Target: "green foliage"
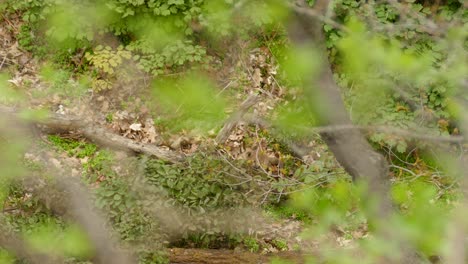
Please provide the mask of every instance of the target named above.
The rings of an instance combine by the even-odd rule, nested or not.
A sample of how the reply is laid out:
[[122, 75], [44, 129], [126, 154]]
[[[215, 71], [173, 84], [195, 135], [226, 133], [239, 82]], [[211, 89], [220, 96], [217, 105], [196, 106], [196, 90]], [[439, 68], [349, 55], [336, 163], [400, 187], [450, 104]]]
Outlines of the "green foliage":
[[303, 209], [296, 207], [298, 206], [293, 206], [293, 202], [290, 201], [282, 204], [274, 204], [265, 206], [265, 210], [270, 213], [275, 217], [282, 219], [286, 218], [286, 219], [290, 218], [291, 219], [296, 219], [302, 222], [309, 224], [312, 222], [312, 215], [307, 212], [307, 210], [301, 210]]
[[353, 213], [360, 204], [361, 198], [364, 193], [362, 186], [358, 186], [345, 180], [339, 180], [330, 184], [324, 188], [324, 187], [313, 190], [314, 189], [293, 196], [293, 200], [292, 204], [301, 208], [309, 210], [316, 217], [320, 219], [321, 226], [327, 228], [334, 224], [339, 225], [343, 225], [347, 227], [356, 227], [366, 219], [362, 216], [364, 215], [354, 214]]
[[[71, 71], [67, 69], [69, 65], [68, 62], [60, 60], [59, 64], [44, 64], [40, 70], [40, 75], [45, 84], [47, 84], [48, 89], [42, 92], [35, 92], [35, 96], [40, 97], [44, 97], [52, 95], [50, 94], [55, 94], [69, 97], [74, 98], [83, 96], [87, 90], [88, 81], [84, 77], [77, 80], [73, 80], [73, 77], [79, 77], [74, 75]], [[58, 60], [58, 57], [54, 58]]]
[[87, 143], [83, 141], [74, 140], [61, 137], [57, 135], [49, 135], [48, 140], [54, 145], [60, 149], [68, 153], [69, 156], [73, 156], [79, 158], [89, 157], [94, 155], [97, 151], [96, 145]]
[[0, 252], [0, 263], [9, 264], [14, 264], [15, 259], [8, 251], [1, 249]]
[[224, 118], [224, 108], [226, 104], [225, 100], [221, 97], [216, 95], [214, 85], [212, 81], [202, 76], [196, 76], [195, 73], [179, 79], [161, 78], [155, 81], [153, 86], [154, 96], [155, 100], [160, 103], [160, 111], [165, 114], [165, 117], [173, 120], [170, 125], [173, 130], [188, 129], [195, 129], [199, 132], [206, 132], [214, 128], [222, 122]]
[[283, 251], [288, 249], [288, 247], [287, 242], [281, 239], [274, 239], [272, 242], [272, 243], [278, 250]]
[[322, 58], [322, 55], [317, 53], [314, 49], [310, 49], [310, 47], [296, 47], [290, 46], [284, 48], [280, 53], [283, 55], [278, 58], [281, 66], [284, 70], [290, 82], [295, 81], [300, 83], [304, 80], [310, 81], [315, 79], [318, 75], [321, 65], [321, 60], [316, 58]]
[[4, 204], [4, 208], [18, 208], [22, 214], [15, 215], [7, 220], [11, 225], [14, 230], [18, 230], [25, 231], [22, 229], [22, 224], [28, 224], [41, 223], [46, 220], [50, 220], [49, 215], [45, 212], [47, 211], [46, 207], [38, 198], [33, 196], [26, 191], [24, 187], [22, 187], [18, 181], [14, 181], [7, 187], [7, 194], [3, 204]]
[[[392, 193], [395, 200], [398, 204], [406, 213], [396, 221], [401, 221], [397, 224], [401, 227], [401, 231], [413, 244], [417, 246], [420, 251], [428, 256], [436, 254], [444, 250], [445, 237], [448, 226], [447, 226], [450, 208], [450, 205], [446, 204], [443, 199], [440, 199], [437, 188], [433, 185], [420, 181], [413, 182], [403, 182], [394, 186]], [[431, 219], [431, 221], [426, 220]]]
[[[118, 232], [122, 240], [135, 245], [137, 249], [142, 250], [148, 258], [156, 257], [149, 252], [160, 248], [163, 237], [158, 224], [144, 209], [144, 205], [141, 201], [137, 200], [138, 196], [133, 190], [128, 182], [119, 175], [111, 174], [107, 174], [105, 181], [101, 182], [95, 192], [96, 198], [96, 206], [107, 212], [113, 224], [114, 229]], [[150, 240], [151, 244], [147, 244]]]
[[[423, 180], [416, 180], [409, 178], [401, 178], [392, 187], [392, 197], [401, 210], [399, 213], [395, 213], [386, 225], [391, 225], [396, 237], [407, 240], [426, 256], [442, 254], [446, 242], [445, 238], [448, 226], [451, 206], [441, 194], [436, 185]], [[311, 226], [310, 235], [315, 237], [337, 227], [346, 235], [360, 229], [367, 224], [367, 214], [371, 209], [364, 186], [355, 185], [345, 181], [340, 180], [327, 186], [307, 191], [293, 196], [291, 205], [305, 211], [314, 219], [315, 224]], [[391, 245], [385, 244], [389, 241], [381, 241], [367, 238], [362, 240], [361, 245], [367, 250], [367, 258], [372, 259], [374, 254], [387, 255], [391, 256], [395, 252], [391, 250]], [[345, 253], [341, 256], [327, 256], [327, 260], [336, 260], [348, 257]], [[385, 250], [378, 253], [373, 250]]]
[[22, 25], [20, 29], [20, 32], [18, 36], [18, 43], [24, 50], [29, 51], [33, 51], [35, 46], [34, 40], [32, 35], [31, 34], [31, 30], [30, 26], [26, 25]]
[[296, 100], [287, 102], [289, 103], [277, 107], [277, 119], [273, 121], [281, 130], [285, 137], [287, 136], [293, 138], [300, 138], [310, 134], [310, 128], [315, 126], [319, 124], [320, 116], [317, 107], [308, 104], [306, 98], [301, 98]]
[[[362, 124], [389, 124], [405, 129], [419, 127], [421, 123], [436, 135], [442, 133], [449, 132], [447, 126], [441, 127], [439, 123], [451, 118], [447, 109], [448, 98], [456, 92], [456, 85], [444, 76], [451, 73], [440, 71], [441, 67], [446, 68], [449, 61], [445, 58], [450, 51], [444, 49], [444, 41], [437, 43], [431, 40], [424, 39], [409, 47], [411, 40], [394, 38], [378, 35], [370, 35], [366, 30], [364, 25], [354, 19], [349, 19], [348, 28], [353, 32], [341, 38], [335, 43], [338, 48], [342, 70], [337, 78], [342, 87], [352, 87], [345, 92], [349, 106], [353, 111], [353, 119]], [[403, 139], [398, 139], [379, 134], [381, 135], [372, 135], [371, 139], [379, 144], [394, 147], [400, 152], [406, 151], [407, 140]], [[455, 67], [463, 72], [464, 66]], [[453, 76], [454, 80], [461, 77]]]
[[82, 164], [85, 176], [85, 180], [89, 183], [92, 183], [99, 180], [100, 177], [106, 174], [112, 173], [111, 167], [112, 161], [112, 155], [109, 151], [103, 150], [98, 151], [97, 146], [93, 144], [86, 142], [82, 140], [70, 139], [66, 138], [56, 135], [49, 135], [48, 139], [54, 146], [60, 150], [64, 151], [70, 156], [82, 159], [83, 163]]
[[[139, 193], [134, 175], [140, 175], [138, 170], [117, 174], [112, 168], [112, 157], [108, 152], [98, 151], [95, 145], [50, 135], [49, 140], [55, 147], [84, 162], [87, 183], [94, 187], [97, 206], [107, 212], [116, 231], [125, 242], [137, 246], [141, 263], [163, 263], [168, 261], [157, 251], [166, 237], [149, 208], [159, 206], [181, 209], [182, 213], [207, 222], [204, 226], [195, 221], [180, 227], [187, 242], [207, 247], [224, 239], [228, 243], [241, 243], [255, 253], [261, 247], [253, 237], [226, 237], [221, 223], [229, 214], [229, 209], [259, 204], [249, 194], [256, 195], [257, 183], [268, 184], [272, 192], [280, 191], [278, 200], [284, 199], [283, 191], [296, 193], [285, 203], [266, 206], [273, 214], [315, 224], [312, 231], [321, 234], [338, 228], [349, 239], [351, 233], [367, 225], [372, 203], [368, 198], [365, 186], [353, 185], [329, 157], [318, 159], [308, 166], [295, 163], [293, 157], [285, 155], [283, 172], [285, 176], [264, 181], [262, 174], [240, 162], [231, 162], [200, 154], [189, 157], [183, 166], [152, 160], [145, 162], [142, 182], [151, 192]], [[44, 67], [42, 77], [55, 89], [74, 90], [69, 83], [72, 73], [61, 69], [62, 65], [72, 65], [69, 59], [79, 51], [88, 51], [85, 56], [93, 73], [93, 90], [98, 91], [110, 89], [116, 80], [128, 80], [124, 66], [132, 64], [158, 78], [153, 87], [160, 114], [173, 120], [167, 125], [174, 130], [193, 128], [205, 131], [219, 127], [224, 118], [225, 100], [216, 95], [213, 83], [194, 75], [169, 81], [160, 75], [189, 71], [189, 67], [210, 62], [204, 47], [197, 42], [201, 34], [192, 31], [204, 26], [210, 34], [226, 35], [238, 25], [230, 25], [233, 1], [173, 0], [102, 0], [96, 1], [8, 0], [0, 6], [5, 13], [22, 13], [24, 23], [17, 38], [20, 47], [37, 55], [44, 54], [44, 44], [37, 36], [48, 36], [58, 67]], [[453, 121], [462, 112], [452, 99], [460, 96], [460, 82], [466, 78], [468, 70], [464, 55], [466, 51], [466, 27], [450, 29], [446, 39], [438, 39], [424, 32], [424, 24], [399, 28], [402, 17], [390, 3], [376, 3], [370, 14], [363, 1], [341, 0], [332, 2], [336, 21], [345, 25], [346, 32], [329, 24], [324, 25], [329, 56], [354, 121], [364, 125], [388, 125], [406, 129], [426, 126], [434, 135], [453, 133], [457, 130]], [[396, 237], [408, 242], [426, 256], [443, 254], [451, 203], [458, 198], [448, 192], [443, 180], [401, 173], [393, 179], [392, 196], [400, 211], [387, 220], [393, 227]], [[85, 258], [91, 254], [88, 244], [78, 229], [49, 214], [47, 209], [23, 189], [2, 178], [2, 203], [15, 206], [22, 212], [7, 219], [12, 228], [27, 235], [33, 247], [48, 252], [58, 249], [62, 254]], [[308, 127], [321, 124], [321, 111], [334, 111], [323, 106], [319, 94], [303, 94], [292, 91], [290, 97], [300, 97], [281, 108], [277, 120], [289, 137], [298, 138], [311, 133]], [[322, 68], [317, 58], [324, 57], [310, 49], [292, 48], [282, 36], [266, 42], [288, 76], [288, 84], [301, 85], [305, 78], [315, 79]], [[248, 1], [244, 16], [251, 16], [252, 25], [275, 24], [274, 20], [284, 18], [287, 9], [276, 1]], [[448, 21], [466, 16], [460, 1], [448, 0], [435, 14], [418, 1], [405, 1], [421, 16], [435, 16]], [[376, 263], [375, 256], [394, 257], [396, 245], [371, 237], [358, 242], [368, 254], [363, 262]], [[372, 133], [369, 138], [377, 146], [396, 151], [395, 160], [403, 157], [410, 143], [407, 139], [380, 133]], [[330, 263], [351, 263], [355, 260], [343, 252], [322, 255]], [[276, 239], [271, 243], [280, 250], [288, 248], [286, 242]], [[239, 174], [253, 177], [244, 183], [236, 178]], [[0, 252], [0, 261], [11, 262], [10, 257]], [[117, 45], [106, 43], [109, 37], [120, 41]], [[2, 156], [0, 162], [8, 165], [11, 160]], [[378, 28], [392, 28], [392, 32], [381, 32]], [[297, 187], [288, 185], [291, 179], [297, 182]], [[301, 187], [309, 188], [307, 192], [299, 192]], [[113, 117], [109, 114], [105, 120], [112, 122]], [[48, 241], [52, 247], [42, 247]], [[203, 218], [208, 214], [213, 215], [210, 219]], [[400, 166], [408, 165], [405, 159]], [[280, 145], [275, 150], [283, 150]]]
[[35, 22], [41, 19], [45, 18], [40, 11], [42, 8], [50, 6], [51, 1], [47, 0], [20, 0], [16, 1], [5, 1], [3, 8], [7, 13], [10, 12], [12, 13], [17, 12], [23, 12], [23, 20], [27, 22]]
[[[19, 12], [23, 14], [24, 25], [20, 37], [20, 44], [27, 50], [37, 49], [36, 55], [50, 53], [50, 46], [55, 47], [54, 53], [60, 53], [67, 50], [75, 51], [79, 47], [87, 49], [90, 43], [112, 35], [118, 38], [125, 47], [129, 47], [138, 58], [138, 66], [145, 71], [154, 75], [175, 72], [182, 66], [188, 67], [192, 65], [204, 64], [209, 61], [205, 48], [192, 42], [197, 37], [193, 30], [202, 27], [214, 37], [221, 35], [225, 36], [232, 32], [241, 31], [243, 27], [233, 27], [231, 21], [233, 14], [233, 3], [229, 1], [178, 0], [170, 1], [151, 0], [147, 1], [125, 1], [109, 0], [91, 1], [25, 0], [7, 0], [4, 8], [10, 12]], [[254, 1], [248, 3], [246, 10], [251, 10], [255, 13], [242, 15], [257, 26], [276, 23], [287, 15], [287, 10], [280, 1]], [[105, 54], [96, 54], [97, 58], [89, 59], [98, 69], [106, 71], [113, 71], [118, 60], [111, 60], [107, 58], [99, 59]], [[103, 77], [95, 81], [100, 90], [110, 86]], [[50, 43], [40, 43], [35, 41], [40, 37], [46, 35]], [[102, 60], [111, 62], [110, 66], [106, 67]], [[98, 41], [97, 45], [107, 45]]]
[[107, 114], [105, 120], [106, 118], [106, 122], [111, 123], [112, 123], [114, 118], [112, 113], [108, 113], [110, 114]]
[[256, 239], [252, 237], [245, 237], [243, 241], [243, 245], [251, 252], [258, 252], [260, 250], [260, 246], [257, 240], [258, 239]]
[[162, 50], [155, 50], [148, 42], [142, 41], [130, 43], [129, 48], [140, 54], [135, 57], [138, 62], [138, 67], [145, 71], [154, 75], [154, 76], [174, 71], [183, 65], [201, 63], [207, 62], [206, 51], [204, 48], [198, 45], [194, 45], [191, 41], [176, 41], [172, 44], [163, 48]]
[[[149, 205], [144, 203], [140, 200], [138, 200], [139, 196], [132, 188], [131, 179], [127, 178], [123, 175], [117, 175], [111, 167], [113, 163], [112, 155], [108, 152], [103, 150], [98, 151], [95, 145], [78, 140], [64, 138], [59, 136], [51, 135], [48, 139], [58, 148], [66, 152], [70, 155], [84, 160], [83, 169], [86, 174], [85, 181], [91, 185], [98, 186], [94, 190], [96, 206], [107, 213], [113, 225], [114, 230], [119, 234], [120, 239], [131, 244], [137, 252], [140, 259], [140, 263], [167, 263], [167, 259], [161, 251], [162, 242], [164, 238], [158, 224], [152, 216], [144, 208]], [[67, 239], [65, 243], [74, 243], [72, 239]], [[36, 205], [31, 205], [32, 208], [38, 207]]]
[[194, 209], [202, 207], [206, 210], [220, 208], [238, 207], [247, 204], [247, 201], [242, 194], [242, 190], [247, 190], [249, 184], [241, 185], [236, 185], [229, 187], [229, 183], [235, 183], [237, 179], [227, 178], [225, 172], [236, 175], [235, 169], [225, 166], [226, 164], [220, 160], [206, 158], [202, 155], [199, 156], [190, 157], [188, 163], [191, 165], [186, 168], [182, 168], [176, 165], [168, 165], [158, 161], [149, 161], [146, 170], [146, 174], [150, 183], [165, 189], [170, 197], [169, 203], [180, 203], [185, 207]]
[[95, 66], [98, 71], [102, 74], [115, 75], [115, 69], [119, 67], [123, 63], [125, 59], [128, 60], [132, 57], [131, 51], [125, 50], [121, 45], [115, 51], [109, 46], [104, 47], [99, 45], [94, 49], [92, 54], [87, 52], [85, 56], [87, 60], [89, 60], [92, 65]]
[[169, 260], [167, 257], [167, 253], [164, 251], [155, 251], [143, 250], [139, 252], [138, 251], [139, 260], [139, 264], [169, 264]]
[[389, 4], [383, 3], [376, 5], [374, 12], [379, 21], [384, 23], [387, 22], [394, 23], [398, 17], [399, 16], [398, 11], [397, 9]]
[[93, 53], [86, 53], [85, 57], [94, 67], [96, 76], [92, 79], [91, 85], [94, 91], [98, 92], [101, 91], [111, 89], [114, 81], [118, 80], [122, 82], [127, 81], [123, 79], [129, 79], [127, 72], [128, 68], [122, 67], [122, 65], [128, 64], [132, 57], [131, 51], [127, 50], [123, 46], [119, 46], [117, 49], [113, 49], [109, 46], [104, 47], [100, 45], [93, 50]]
[[[45, 43], [38, 42], [39, 36], [47, 35], [50, 42], [48, 45], [56, 48], [55, 53], [60, 53], [67, 50], [75, 51], [77, 47], [88, 47], [87, 43], [96, 39], [96, 34], [100, 36], [110, 33], [123, 39], [127, 39], [126, 44], [139, 55], [141, 68], [155, 75], [165, 72], [169, 68], [186, 64], [202, 62], [206, 59], [205, 49], [188, 41], [179, 41], [183, 37], [192, 35], [191, 22], [200, 19], [204, 1], [200, 0], [182, 1], [121, 1], [112, 0], [92, 1], [75, 1], [65, 2], [53, 0], [18, 1], [7, 0], [4, 9], [10, 12], [21, 12], [25, 23], [21, 29], [21, 33], [18, 37], [20, 45], [28, 51], [35, 51], [36, 55], [44, 54]], [[116, 67], [121, 64], [121, 58], [129, 59], [129, 52], [122, 48], [112, 52], [109, 48], [103, 49], [99, 44], [94, 50], [94, 54], [86, 56], [88, 60], [99, 70], [107, 74], [113, 74]], [[105, 83], [102, 77], [96, 81], [98, 89], [108, 88], [110, 83]], [[44, 28], [38, 25], [47, 20], [47, 24]], [[154, 42], [155, 37], [158, 42]]]
[[[21, 233], [28, 243], [30, 248], [38, 252], [69, 258], [78, 258], [80, 259], [89, 257], [92, 253], [91, 244], [80, 228], [69, 224], [50, 213], [46, 205], [36, 197], [32, 195], [18, 184], [14, 184], [10, 186], [8, 198], [4, 204], [9, 208], [16, 208], [12, 213], [4, 212], [4, 220], [7, 226], [5, 227], [17, 232]], [[2, 254], [1, 259], [6, 256]]]
[[57, 225], [52, 223], [35, 227], [28, 236], [28, 241], [33, 249], [39, 252], [46, 253], [54, 255], [61, 254], [72, 257], [83, 258], [91, 256], [92, 252], [90, 241], [78, 227], [72, 226], [65, 227]]

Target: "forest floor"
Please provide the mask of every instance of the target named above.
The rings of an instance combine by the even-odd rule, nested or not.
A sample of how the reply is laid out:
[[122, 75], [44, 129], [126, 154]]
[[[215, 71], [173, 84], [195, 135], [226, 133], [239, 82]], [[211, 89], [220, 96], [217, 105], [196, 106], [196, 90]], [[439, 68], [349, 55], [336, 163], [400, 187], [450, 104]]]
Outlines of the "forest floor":
[[[255, 224], [234, 243], [201, 243], [199, 238], [169, 240], [169, 246], [229, 248], [234, 251], [220, 250], [217, 261], [215, 251], [193, 251], [175, 248], [169, 251], [169, 258], [175, 263], [184, 263], [184, 256], [189, 255], [190, 263], [205, 263], [195, 261], [194, 256], [204, 259], [211, 254], [211, 261], [206, 263], [234, 263], [233, 258], [254, 258], [251, 252], [267, 254], [283, 251], [312, 252], [318, 248], [322, 242], [335, 247], [352, 248], [353, 243], [368, 236], [367, 225], [363, 222], [351, 228], [337, 227], [322, 238], [311, 239], [303, 235], [308, 226], [314, 223], [314, 219], [300, 210], [290, 209], [287, 201], [290, 194], [326, 184], [322, 179], [326, 176], [347, 178], [317, 134], [301, 142], [281, 142], [273, 138], [273, 130], [254, 122], [273, 115], [273, 109], [286, 104], [296, 96], [294, 87], [285, 87], [281, 84], [278, 67], [269, 47], [272, 41], [260, 39], [247, 41], [243, 40], [230, 46], [232, 50], [223, 50], [224, 59], [216, 58], [216, 51], [212, 51], [211, 74], [219, 88], [218, 93], [230, 98], [232, 105], [226, 112], [226, 116], [233, 116], [241, 110], [242, 121], [236, 122], [233, 128], [227, 131], [224, 139], [220, 141], [218, 128], [205, 137], [191, 131], [182, 130], [175, 132], [167, 127], [165, 118], [158, 115], [158, 107], [151, 99], [151, 77], [138, 71], [130, 82], [116, 83], [112, 89], [97, 93], [82, 85], [77, 69], [67, 69], [48, 64], [36, 58], [18, 44], [18, 37], [21, 33], [21, 21], [19, 17], [10, 16], [2, 19], [0, 26], [0, 70], [9, 73], [8, 81], [21, 99], [7, 105], [13, 109], [46, 111], [67, 120], [79, 119], [83, 124], [87, 124], [118, 136], [118, 140], [128, 139], [140, 146], [150, 145], [165, 153], [171, 153], [178, 156], [189, 157], [200, 152], [212, 155], [231, 164], [234, 170], [253, 170], [261, 176], [259, 183], [261, 190], [254, 198], [252, 214], [258, 209], [263, 220]], [[43, 132], [39, 136], [42, 142], [34, 142], [34, 147], [24, 156], [31, 161], [39, 161], [38, 153], [48, 152], [54, 166], [69, 168], [73, 177], [84, 177], [91, 191], [106, 185], [111, 178], [108, 174], [127, 176], [123, 164], [134, 155], [131, 150], [115, 151], [113, 147], [105, 144], [96, 149], [82, 129], [74, 129], [55, 137]], [[31, 194], [26, 191], [19, 196], [12, 197], [3, 212], [15, 216], [32, 214], [16, 208], [18, 200], [27, 201]], [[308, 181], [295, 179], [295, 170], [299, 168], [314, 171], [320, 176]], [[113, 154], [111, 165], [106, 169], [101, 168], [101, 154], [107, 151]], [[73, 61], [75, 65], [83, 65], [84, 51], [67, 59]], [[275, 184], [294, 185], [295, 187], [278, 191]], [[236, 164], [251, 164], [245, 169]], [[288, 253], [277, 255], [288, 259]], [[302, 258], [300, 254], [293, 255], [293, 259]], [[445, 187], [444, 192], [449, 192], [452, 187]], [[223, 256], [235, 253], [232, 258]], [[237, 259], [237, 263], [247, 263]]]
[[[82, 86], [73, 71], [64, 70], [37, 59], [29, 52], [21, 48], [17, 38], [21, 33], [22, 22], [19, 17], [4, 17], [0, 25], [0, 70], [7, 71], [10, 76], [8, 80], [22, 99], [9, 105], [14, 109], [31, 110], [45, 110], [60, 115], [65, 119], [80, 119], [84, 123], [103, 128], [107, 131], [142, 144], [153, 144], [166, 151], [177, 152], [185, 156], [215, 145], [226, 159], [248, 161], [259, 166], [265, 174], [274, 177], [291, 177], [291, 172], [282, 172], [278, 160], [293, 160], [306, 166], [323, 156], [330, 155], [318, 138], [304, 143], [303, 147], [296, 146], [299, 157], [292, 157], [290, 150], [286, 153], [273, 144], [265, 129], [240, 121], [228, 134], [225, 142], [216, 142], [216, 135], [201, 137], [186, 131], [175, 133], [166, 130], [162, 124], [155, 124], [154, 108], [151, 101], [147, 100], [150, 77], [142, 74], [130, 83], [118, 85], [110, 91], [97, 93]], [[245, 110], [257, 117], [268, 116], [277, 105], [284, 103], [286, 94], [295, 95], [279, 84], [277, 77], [277, 66], [268, 47], [244, 42], [238, 42], [222, 63], [213, 56], [213, 64], [220, 63], [212, 73], [220, 86], [219, 93], [227, 94], [235, 103], [233, 109], [227, 110], [228, 114], [236, 111], [249, 96], [256, 95], [255, 102]], [[279, 213], [266, 209], [265, 213], [272, 221], [252, 231], [252, 238], [240, 246], [251, 251], [260, 251], [264, 253], [311, 248], [318, 246], [312, 241], [305, 241], [301, 236], [305, 224], [292, 212], [282, 213], [279, 207]], [[34, 144], [39, 147], [27, 153], [25, 157], [29, 160], [38, 160], [37, 153], [48, 151], [50, 156], [55, 157], [55, 163], [58, 167], [67, 166], [77, 178], [89, 162], [91, 155], [68, 155], [67, 150], [55, 148], [46, 133], [40, 136], [44, 144]], [[365, 230], [354, 237], [338, 231], [333, 236], [338, 246], [346, 246], [351, 240], [365, 235]], [[83, 142], [87, 140], [78, 130], [60, 134], [62, 138]], [[13, 215], [24, 213], [6, 205], [3, 211]], [[102, 175], [89, 185], [94, 188], [106, 179], [106, 175]], [[130, 154], [122, 151], [116, 153], [116, 161], [127, 158]], [[81, 64], [84, 59], [84, 54], [77, 54], [71, 59]], [[30, 194], [26, 193], [20, 199], [27, 200]], [[116, 166], [111, 169], [118, 171], [122, 169]], [[262, 200], [269, 198], [267, 193]], [[280, 193], [278, 200], [283, 200]]]

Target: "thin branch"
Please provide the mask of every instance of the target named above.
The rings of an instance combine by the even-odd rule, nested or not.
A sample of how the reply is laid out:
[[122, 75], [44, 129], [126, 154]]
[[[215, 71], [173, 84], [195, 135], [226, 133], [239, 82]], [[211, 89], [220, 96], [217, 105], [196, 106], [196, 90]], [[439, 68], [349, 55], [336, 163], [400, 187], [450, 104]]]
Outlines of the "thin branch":
[[243, 116], [248, 112], [251, 107], [257, 103], [259, 97], [255, 94], [252, 94], [242, 103], [237, 111], [233, 113], [229, 119], [226, 122], [223, 127], [218, 134], [216, 138], [216, 143], [220, 144], [224, 143], [228, 138], [231, 132]]
[[66, 164], [62, 164], [48, 153], [42, 151], [37, 157], [45, 167], [47, 173], [54, 177], [56, 184], [50, 187], [59, 192], [59, 197], [55, 197], [48, 202], [50, 206], [57, 211], [65, 211], [66, 215], [72, 220], [82, 227], [87, 236], [90, 240], [95, 250], [95, 259], [97, 263], [105, 264], [109, 263], [118, 264], [131, 264], [137, 262], [119, 248], [118, 242], [113, 239], [109, 232], [108, 226], [104, 217], [98, 213], [93, 204], [91, 196], [87, 190], [79, 180], [82, 177], [70, 177]]
[[[331, 19], [329, 15], [323, 15], [322, 12], [316, 10], [305, 6], [298, 5], [297, 3], [293, 4], [294, 3], [288, 3], [288, 6], [295, 12], [299, 14], [308, 16], [313, 18], [330, 25], [335, 28], [340, 30], [344, 32], [350, 32], [350, 30], [342, 24]], [[329, 13], [329, 6], [327, 3], [327, 13]]]
[[[344, 125], [332, 125], [315, 127], [293, 126], [304, 131], [309, 131], [312, 133], [327, 133], [343, 131], [350, 130], [359, 130], [363, 132], [377, 132], [395, 135], [403, 137], [408, 138], [425, 141], [438, 143], [461, 143], [466, 142], [465, 137], [457, 135], [443, 136], [430, 135], [425, 131], [416, 131], [414, 130], [397, 128], [385, 125], [361, 125], [348, 124]], [[267, 120], [256, 117], [250, 116], [246, 116], [242, 121], [252, 124], [256, 124], [266, 128], [274, 126], [269, 122]]]

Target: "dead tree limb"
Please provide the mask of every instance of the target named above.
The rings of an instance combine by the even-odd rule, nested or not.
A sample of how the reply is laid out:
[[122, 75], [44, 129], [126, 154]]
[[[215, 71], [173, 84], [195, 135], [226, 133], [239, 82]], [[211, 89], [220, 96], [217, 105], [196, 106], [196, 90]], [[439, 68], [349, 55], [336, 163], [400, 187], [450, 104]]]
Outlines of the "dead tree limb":
[[[183, 160], [183, 156], [177, 153], [159, 147], [155, 145], [138, 143], [132, 140], [108, 131], [104, 128], [95, 125], [85, 121], [79, 117], [63, 115], [52, 113], [44, 120], [30, 121], [34, 124], [39, 125], [41, 129], [49, 133], [61, 133], [75, 131], [80, 133], [85, 137], [99, 145], [115, 149], [130, 151], [156, 157], [157, 158], [172, 163], [176, 163]], [[18, 117], [18, 111], [10, 107], [0, 106], [0, 113], [11, 115]]]
[[271, 262], [273, 259], [278, 258], [294, 263], [306, 263], [306, 258], [310, 256], [301, 252], [280, 252], [273, 254], [259, 254], [247, 252], [239, 252], [232, 250], [221, 250], [199, 249], [192, 249], [174, 248], [169, 250], [169, 257], [170, 263], [177, 264], [229, 264], [234, 263], [257, 264], [262, 263], [266, 264]]

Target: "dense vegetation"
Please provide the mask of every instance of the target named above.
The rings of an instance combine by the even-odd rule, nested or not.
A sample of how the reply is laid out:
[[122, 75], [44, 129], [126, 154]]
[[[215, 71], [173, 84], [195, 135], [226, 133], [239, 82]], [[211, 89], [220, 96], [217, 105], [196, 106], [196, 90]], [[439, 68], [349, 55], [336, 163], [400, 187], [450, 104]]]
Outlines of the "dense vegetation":
[[[462, 164], [467, 145], [462, 133], [466, 130], [468, 15], [466, 3], [458, 0], [434, 1], [373, 1], [339, 0], [328, 3], [325, 14], [317, 13], [323, 1], [306, 1], [309, 6], [299, 8], [288, 1], [120, 0], [5, 0], [0, 5], [2, 18], [0, 35], [5, 38], [0, 69], [0, 105], [25, 110], [18, 115], [20, 120], [47, 125], [45, 112], [81, 119], [87, 127], [97, 126], [143, 146], [150, 145], [182, 155], [184, 160], [177, 162], [119, 151], [110, 145], [92, 143], [85, 128], [55, 131], [37, 130], [29, 135], [19, 133], [7, 114], [0, 130], [0, 166], [8, 168], [0, 173], [0, 195], [3, 212], [0, 216], [0, 231], [20, 235], [29, 251], [66, 263], [104, 263], [89, 231], [79, 222], [70, 205], [56, 203], [68, 199], [54, 175], [66, 174], [79, 179], [89, 192], [94, 206], [103, 212], [111, 233], [123, 251], [138, 257], [140, 263], [168, 263], [167, 248], [184, 247], [241, 249], [257, 253], [290, 250], [314, 253], [308, 263], [356, 263], [355, 254], [360, 254], [364, 263], [404, 263], [405, 250], [416, 252], [421, 263], [442, 261], [449, 263], [456, 254], [452, 229], [466, 230], [463, 169], [454, 156], [459, 155]], [[348, 168], [335, 159], [332, 147], [320, 136], [329, 130], [350, 129], [330, 126], [326, 118], [335, 106], [326, 104], [320, 89], [306, 90], [309, 79], [320, 79], [321, 69], [328, 67], [321, 56], [327, 57], [353, 125], [389, 163], [390, 196], [394, 209], [386, 219], [373, 219], [376, 203], [369, 195], [373, 191], [366, 181], [353, 181]], [[297, 44], [290, 24], [300, 12], [320, 21], [325, 38], [326, 56], [317, 47]], [[30, 254], [21, 255], [0, 237], [0, 263], [28, 263]], [[219, 139], [227, 123], [236, 121], [224, 140]], [[391, 225], [391, 238], [377, 231]], [[252, 97], [255, 103], [241, 109]]]

